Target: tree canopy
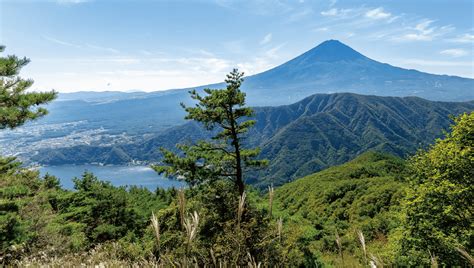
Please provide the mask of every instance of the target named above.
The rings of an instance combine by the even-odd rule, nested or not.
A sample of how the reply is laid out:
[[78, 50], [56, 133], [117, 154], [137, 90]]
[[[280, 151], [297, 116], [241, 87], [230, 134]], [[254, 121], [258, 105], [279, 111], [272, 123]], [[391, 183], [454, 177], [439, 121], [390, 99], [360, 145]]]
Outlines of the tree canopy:
[[474, 111], [457, 117], [450, 133], [447, 133], [444, 139], [438, 139], [434, 145], [427, 151], [422, 151], [411, 158], [411, 168], [414, 174], [410, 181], [411, 187], [407, 194], [406, 207], [406, 219], [403, 238], [401, 244], [403, 255], [410, 256], [411, 265], [420, 263], [416, 262], [423, 259], [415, 256], [423, 255], [438, 259], [439, 263], [449, 266], [463, 266], [467, 261], [462, 258], [459, 252], [474, 249], [473, 215], [474, 209], [473, 203], [474, 197]]
[[205, 96], [200, 95], [196, 90], [190, 91], [191, 98], [197, 102], [194, 107], [181, 104], [187, 113], [185, 118], [202, 123], [207, 130], [215, 130], [219, 131], [212, 137], [212, 141], [201, 141], [194, 145], [177, 145], [182, 153], [177, 153], [161, 148], [164, 156], [164, 165], [153, 167], [157, 172], [169, 176], [183, 177], [188, 183], [192, 185], [211, 180], [222, 179], [229, 179], [235, 184], [241, 196], [245, 189], [245, 180], [243, 172], [248, 168], [265, 166], [268, 161], [256, 159], [260, 151], [258, 148], [248, 149], [243, 148], [242, 141], [246, 132], [255, 124], [255, 120], [248, 120], [253, 114], [253, 110], [245, 105], [245, 94], [240, 89], [244, 74], [235, 69], [227, 75], [226, 84], [226, 89], [204, 89]]
[[[33, 80], [29, 79], [23, 79], [18, 76], [21, 69], [31, 61], [26, 58], [19, 58], [14, 55], [9, 55], [5, 57], [0, 57], [0, 129], [11, 128], [17, 127], [25, 123], [26, 121], [36, 119], [47, 114], [47, 109], [38, 106], [48, 103], [56, 97], [56, 93], [54, 91], [48, 92], [26, 92], [33, 85]], [[0, 52], [3, 52], [5, 48], [4, 46], [0, 46]]]

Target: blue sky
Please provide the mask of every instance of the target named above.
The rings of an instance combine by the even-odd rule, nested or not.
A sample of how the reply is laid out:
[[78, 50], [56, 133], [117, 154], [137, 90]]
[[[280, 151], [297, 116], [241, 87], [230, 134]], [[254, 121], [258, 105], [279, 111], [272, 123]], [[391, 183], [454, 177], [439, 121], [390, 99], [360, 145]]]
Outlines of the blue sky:
[[474, 0], [434, 0], [344, 1], [340, 0], [324, 1], [297, 0], [239, 1], [228, 0], [190, 1], [52, 0], [48, 1], [32, 0], [0, 0], [0, 43], [7, 46], [6, 53], [29, 57], [33, 61], [22, 71], [22, 76], [34, 79], [36, 91], [53, 89], [63, 92], [86, 90], [119, 90], [123, 91], [138, 90], [150, 91], [201, 85], [223, 80], [224, 75], [235, 66], [249, 74], [254, 74], [278, 65], [308, 50], [327, 39], [337, 39], [352, 47], [370, 58], [397, 66], [434, 73], [474, 77]]

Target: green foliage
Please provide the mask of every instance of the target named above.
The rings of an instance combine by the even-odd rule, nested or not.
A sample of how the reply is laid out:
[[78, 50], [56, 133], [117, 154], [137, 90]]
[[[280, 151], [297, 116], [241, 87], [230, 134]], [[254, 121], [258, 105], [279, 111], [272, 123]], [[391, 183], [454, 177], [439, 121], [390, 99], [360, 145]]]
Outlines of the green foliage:
[[226, 89], [204, 89], [206, 96], [199, 95], [195, 90], [190, 92], [192, 99], [198, 101], [195, 106], [187, 107], [181, 104], [187, 113], [186, 118], [202, 123], [208, 131], [218, 127], [218, 131], [211, 139], [215, 142], [200, 141], [194, 146], [179, 145], [182, 154], [177, 154], [171, 151], [161, 148], [164, 157], [163, 161], [164, 165], [159, 165], [152, 167], [160, 174], [182, 178], [192, 185], [223, 179], [229, 179], [235, 184], [240, 196], [244, 193], [245, 185], [244, 171], [248, 168], [265, 166], [267, 161], [254, 159], [259, 155], [260, 149], [244, 149], [242, 145], [243, 135], [255, 124], [255, 120], [245, 120], [253, 115], [253, 109], [245, 107], [245, 93], [241, 92], [240, 87], [243, 81], [243, 74], [234, 69], [227, 77], [226, 81], [227, 85]]
[[400, 202], [403, 198], [406, 185], [402, 178], [406, 172], [404, 161], [400, 159], [389, 155], [373, 152], [364, 154], [353, 160], [340, 166], [333, 167], [284, 185], [275, 191], [275, 215], [279, 215], [286, 219], [285, 230], [290, 241], [307, 260], [320, 258], [324, 258], [326, 262], [341, 266], [336, 239], [336, 234], [340, 235], [343, 255], [347, 256], [357, 256], [352, 261], [364, 262], [357, 238], [356, 230], [361, 230], [365, 236], [369, 252], [383, 259], [385, 263], [394, 263], [388, 247], [387, 238], [394, 229], [400, 224], [399, 213]]
[[[196, 237], [190, 242], [180, 219], [179, 191], [159, 189], [154, 193], [142, 188], [133, 187], [129, 189], [113, 186], [88, 173], [75, 180], [76, 189], [72, 191], [61, 190], [55, 178], [48, 175], [40, 179], [38, 173], [17, 167], [1, 175], [0, 214], [2, 254], [10, 257], [2, 259], [3, 264], [15, 259], [32, 258], [37, 254], [72, 258], [71, 253], [85, 254], [94, 261], [113, 260], [130, 263], [158, 260], [164, 262], [213, 266], [214, 259], [230, 265], [247, 265], [249, 257], [270, 266], [301, 267], [319, 267], [326, 264], [336, 266], [363, 266], [366, 262], [358, 237], [359, 229], [364, 234], [369, 260], [376, 260], [387, 265], [427, 264], [429, 258], [424, 246], [437, 256], [441, 263], [447, 264], [450, 258], [442, 259], [439, 248], [447, 244], [432, 244], [432, 240], [412, 236], [414, 230], [422, 231], [425, 226], [404, 226], [401, 207], [409, 187], [420, 187], [426, 183], [426, 177], [419, 177], [421, 185], [414, 178], [407, 182], [408, 173], [404, 161], [392, 156], [372, 152], [364, 154], [350, 162], [291, 182], [275, 190], [272, 216], [268, 210], [268, 199], [251, 188], [246, 189], [247, 195], [240, 222], [237, 217], [240, 198], [236, 195], [233, 182], [226, 180], [218, 180], [212, 183], [205, 183], [184, 191], [183, 215], [187, 220], [195, 211], [199, 218]], [[160, 248], [149, 220], [152, 212], [156, 213], [160, 232]], [[461, 241], [457, 232], [455, 245], [461, 248], [469, 248], [469, 240]], [[451, 259], [463, 264], [457, 252], [452, 252]], [[456, 226], [438, 230], [438, 234], [447, 230], [461, 230]], [[459, 141], [470, 140], [470, 135], [461, 135]], [[453, 237], [448, 235], [446, 241], [451, 242]], [[421, 208], [428, 208], [431, 204], [426, 203]], [[428, 172], [432, 169], [422, 169]]]
[[39, 248], [43, 248], [54, 247], [60, 253], [65, 245], [63, 243], [65, 238], [54, 229], [54, 213], [55, 215], [54, 201], [61, 191], [54, 187], [54, 183], [52, 183], [55, 179], [50, 176], [43, 178], [39, 178], [38, 172], [25, 169], [19, 167], [21, 163], [8, 161], [12, 165], [7, 172], [0, 172], [0, 256], [6, 256], [6, 258], [15, 258], [18, 254], [34, 251]]
[[100, 243], [111, 240], [116, 240], [125, 236], [129, 235], [141, 237], [148, 223], [148, 218], [152, 210], [156, 210], [166, 206], [163, 196], [159, 196], [145, 189], [134, 187], [127, 191], [124, 187], [114, 187], [109, 183], [98, 180], [93, 174], [85, 172], [82, 178], [74, 179], [76, 191], [70, 192], [64, 195], [57, 201], [57, 205], [60, 216], [64, 221], [78, 223], [81, 228], [75, 231], [83, 232], [87, 240], [86, 246]]
[[[82, 252], [101, 243], [105, 243], [109, 241], [118, 241], [123, 247], [128, 248], [123, 253], [125, 258], [133, 259], [152, 255], [153, 247], [153, 237], [147, 235], [148, 228], [151, 211], [156, 211], [167, 207], [174, 195], [174, 191], [157, 190], [156, 194], [146, 189], [135, 187], [129, 189], [113, 187], [110, 183], [101, 181], [89, 173], [85, 173], [82, 177], [75, 180], [75, 191], [66, 191], [61, 189], [57, 178], [47, 175], [41, 178], [38, 172], [22, 168], [19, 162], [14, 162], [8, 172], [0, 172], [0, 249], [1, 263], [7, 263], [12, 259], [41, 254], [61, 255], [70, 252]], [[125, 256], [129, 249], [129, 256]]]
[[[33, 84], [33, 80], [25, 80], [19, 77], [18, 76], [20, 69], [29, 63], [29, 59], [25, 58], [21, 59], [13, 55], [10, 55], [5, 57], [0, 57], [0, 129], [10, 128], [14, 128], [23, 124], [28, 120], [32, 120], [45, 115], [47, 110], [38, 106], [47, 103], [53, 100], [56, 96], [56, 92], [44, 92], [40, 93], [36, 92], [25, 92]], [[0, 46], [0, 52], [3, 52], [5, 48], [4, 46]]]
[[410, 265], [427, 265], [430, 260], [430, 254], [438, 259], [438, 264], [450, 266], [463, 266], [469, 264], [459, 253], [455, 248], [466, 249], [472, 256], [474, 245], [473, 213], [474, 187], [474, 112], [457, 117], [450, 133], [447, 133], [444, 139], [438, 139], [435, 144], [426, 151], [421, 151], [410, 159], [410, 165], [413, 175], [410, 179], [410, 188], [407, 194], [407, 198], [404, 204], [406, 213], [399, 251], [400, 262]]

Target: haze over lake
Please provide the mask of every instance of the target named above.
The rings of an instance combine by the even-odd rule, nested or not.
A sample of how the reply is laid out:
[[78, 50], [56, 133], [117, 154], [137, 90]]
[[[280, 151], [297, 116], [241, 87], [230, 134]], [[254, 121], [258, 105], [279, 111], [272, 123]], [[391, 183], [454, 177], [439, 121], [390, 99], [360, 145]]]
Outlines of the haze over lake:
[[168, 179], [159, 175], [149, 167], [145, 166], [110, 166], [88, 165], [63, 165], [59, 166], [46, 166], [39, 169], [42, 176], [48, 173], [59, 178], [63, 187], [69, 189], [73, 189], [74, 185], [72, 179], [75, 177], [81, 177], [85, 170], [91, 172], [100, 179], [106, 181], [110, 181], [115, 186], [136, 185], [145, 187], [152, 191], [154, 191], [157, 187], [161, 188], [180, 187], [184, 186], [184, 183], [180, 181]]

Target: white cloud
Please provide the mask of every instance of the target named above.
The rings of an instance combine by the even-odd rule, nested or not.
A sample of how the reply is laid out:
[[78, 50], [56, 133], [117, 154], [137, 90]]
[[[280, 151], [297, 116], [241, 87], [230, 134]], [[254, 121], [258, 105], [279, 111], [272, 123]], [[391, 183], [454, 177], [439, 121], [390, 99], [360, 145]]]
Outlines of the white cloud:
[[453, 57], [459, 57], [463, 56], [468, 55], [468, 51], [467, 51], [463, 49], [456, 48], [452, 49], [448, 49], [440, 51], [440, 54], [447, 55]]
[[433, 39], [432, 36], [424, 34], [412, 33], [408, 34], [405, 34], [402, 39], [404, 39], [410, 41], [431, 41]]
[[432, 26], [434, 21], [426, 19], [415, 25], [415, 27], [409, 28], [410, 33], [407, 33], [401, 36], [402, 37], [395, 38], [396, 40], [407, 41], [431, 41], [450, 32], [454, 30], [455, 28], [449, 25], [444, 26], [440, 27]]
[[268, 33], [268, 34], [264, 36], [262, 40], [260, 41], [260, 45], [264, 45], [270, 43], [272, 39], [272, 33]]
[[277, 52], [286, 45], [286, 43], [282, 43], [284, 44], [281, 44], [265, 51], [265, 56], [269, 58], [278, 58]]
[[116, 49], [107, 47], [105, 47], [89, 44], [86, 44], [87, 47], [94, 49], [108, 52], [117, 54], [121, 52]]
[[319, 32], [325, 32], [329, 31], [329, 28], [327, 27], [318, 27], [320, 28], [316, 28], [312, 31]]
[[338, 9], [336, 8], [332, 8], [326, 11], [322, 11], [320, 14], [324, 16], [334, 16], [338, 15]]
[[455, 38], [450, 40], [450, 41], [460, 43], [474, 43], [474, 34], [465, 33], [467, 34], [460, 35]]
[[375, 20], [382, 19], [386, 19], [391, 17], [391, 13], [387, 12], [385, 12], [383, 8], [380, 7], [375, 9], [370, 10], [365, 13], [365, 17], [372, 19], [377, 19]]
[[345, 9], [331, 8], [331, 9], [324, 11], [323, 11], [319, 13], [323, 16], [330, 17], [341, 17], [345, 16], [353, 10], [351, 9]]
[[201, 55], [208, 57], [215, 57], [214, 53], [208, 51], [203, 49], [200, 49], [199, 52]]
[[[48, 36], [42, 36], [42, 38], [50, 42], [64, 46], [77, 48], [79, 49], [88, 48], [107, 52], [116, 54], [120, 53], [120, 51], [116, 49], [108, 47], [104, 47], [90, 44], [87, 43], [83, 45], [81, 44], [77, 44], [65, 41], [55, 38]], [[142, 54], [146, 54], [148, 52], [142, 50], [141, 52]]]
[[68, 42], [55, 38], [47, 36], [42, 36], [42, 38], [48, 41], [61, 45], [70, 47], [81, 48], [81, 46], [79, 45]]
[[391, 23], [401, 18], [403, 16], [392, 16], [386, 21], [389, 23]]

